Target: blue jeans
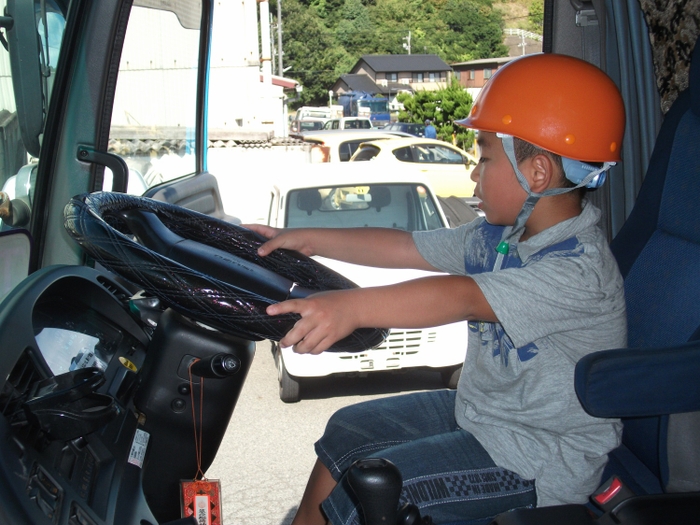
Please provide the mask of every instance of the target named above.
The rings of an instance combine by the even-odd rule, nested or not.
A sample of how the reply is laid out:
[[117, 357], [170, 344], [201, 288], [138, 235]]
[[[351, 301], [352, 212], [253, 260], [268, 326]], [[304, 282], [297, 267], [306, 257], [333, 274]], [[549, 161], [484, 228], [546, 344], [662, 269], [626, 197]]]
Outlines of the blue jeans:
[[513, 472], [497, 466], [478, 441], [469, 433], [456, 425], [454, 416], [455, 392], [446, 390], [410, 394], [364, 402], [341, 409], [330, 418], [324, 434], [315, 446], [320, 461], [327, 467], [338, 484], [322, 507], [332, 525], [359, 524], [358, 503], [345, 478], [348, 467], [359, 458], [378, 457], [392, 461], [401, 471], [403, 482], [400, 505], [409, 502], [417, 505], [423, 516], [428, 515], [437, 523], [485, 519], [514, 508], [536, 506], [535, 480], [525, 480]]

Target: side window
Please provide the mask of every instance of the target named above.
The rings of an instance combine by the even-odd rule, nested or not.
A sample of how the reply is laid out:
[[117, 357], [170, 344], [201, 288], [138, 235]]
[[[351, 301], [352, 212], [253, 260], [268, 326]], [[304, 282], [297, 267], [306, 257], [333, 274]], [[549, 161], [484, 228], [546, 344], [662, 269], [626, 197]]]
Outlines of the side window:
[[[196, 80], [198, 60], [199, 30], [191, 28], [199, 26], [200, 2], [191, 2], [181, 17], [170, 11], [133, 6], [131, 12], [121, 58], [110, 131], [109, 151], [123, 157], [130, 169], [127, 192], [141, 195], [147, 188], [196, 172], [194, 133], [195, 125]], [[111, 188], [110, 176], [105, 171], [105, 188]]]
[[460, 153], [446, 147], [440, 146], [430, 146], [429, 148], [433, 157], [432, 162], [450, 164], [463, 164], [468, 161]]
[[365, 121], [361, 121], [360, 120], [358, 128], [359, 127], [362, 129], [370, 129], [371, 127], [371, 122], [366, 120]]
[[416, 162], [421, 163], [434, 163], [435, 161], [434, 150], [432, 146], [425, 145], [412, 146], [413, 152], [413, 156]]
[[376, 157], [379, 152], [379, 148], [371, 145], [367, 145], [362, 148], [356, 152], [356, 155], [353, 161], [368, 161]]
[[359, 144], [363, 142], [362, 140], [352, 140], [343, 142], [339, 146], [339, 160], [342, 162], [350, 161], [349, 160], [355, 152], [359, 146]]
[[400, 162], [414, 162], [413, 156], [411, 152], [411, 146], [405, 146], [407, 147], [398, 148], [392, 151], [394, 155]]
[[339, 127], [339, 122], [338, 120], [334, 120], [332, 123], [332, 129], [338, 129]]

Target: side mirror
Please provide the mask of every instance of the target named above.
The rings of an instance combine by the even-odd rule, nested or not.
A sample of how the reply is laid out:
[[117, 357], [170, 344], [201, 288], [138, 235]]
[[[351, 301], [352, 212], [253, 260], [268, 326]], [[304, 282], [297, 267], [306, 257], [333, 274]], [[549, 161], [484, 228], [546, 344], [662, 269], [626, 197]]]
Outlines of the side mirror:
[[2, 25], [7, 35], [7, 45], [10, 56], [10, 63], [12, 74], [15, 99], [22, 139], [29, 154], [38, 158], [40, 151], [40, 136], [42, 132], [46, 107], [48, 101], [44, 99], [42, 91], [42, 81], [40, 57], [41, 52], [39, 36], [35, 19], [35, 2], [22, 2], [18, 0], [8, 0]]

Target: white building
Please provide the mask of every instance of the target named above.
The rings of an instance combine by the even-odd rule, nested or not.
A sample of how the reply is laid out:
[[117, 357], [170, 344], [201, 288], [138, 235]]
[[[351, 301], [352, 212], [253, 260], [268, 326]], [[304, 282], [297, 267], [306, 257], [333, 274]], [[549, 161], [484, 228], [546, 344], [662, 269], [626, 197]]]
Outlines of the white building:
[[[208, 120], [212, 137], [241, 137], [246, 135], [286, 137], [286, 109], [284, 89], [293, 89], [298, 82], [271, 75], [271, 58], [269, 4], [267, 0], [220, 0], [215, 6], [209, 84], [210, 107], [218, 109], [209, 113]], [[119, 75], [137, 77], [138, 82], [123, 82], [134, 87], [125, 92], [118, 92], [112, 120], [112, 126], [183, 126], [182, 107], [175, 103], [168, 108], [151, 100], [160, 90], [142, 88], [166, 83], [183, 87], [183, 92], [191, 88], [192, 72], [196, 66], [199, 32], [193, 31], [183, 32], [175, 16], [167, 18], [152, 10], [147, 9], [132, 13], [130, 31], [137, 27], [138, 41], [127, 41], [122, 53]], [[144, 56], [143, 50], [156, 47], [163, 49], [160, 56]], [[159, 46], [148, 45], [157, 39]], [[260, 23], [262, 36], [258, 31], [258, 19]]]

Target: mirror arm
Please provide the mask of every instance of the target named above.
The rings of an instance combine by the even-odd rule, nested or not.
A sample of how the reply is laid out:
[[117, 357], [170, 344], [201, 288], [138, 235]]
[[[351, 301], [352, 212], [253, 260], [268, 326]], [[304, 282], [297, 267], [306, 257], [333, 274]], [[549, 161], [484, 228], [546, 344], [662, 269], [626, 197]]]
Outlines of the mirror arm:
[[[12, 29], [15, 20], [11, 17], [5, 16], [0, 16], [0, 28], [4, 28], [6, 30]], [[7, 52], [9, 50], [8, 43], [4, 33], [0, 32], [0, 41]]]

